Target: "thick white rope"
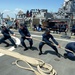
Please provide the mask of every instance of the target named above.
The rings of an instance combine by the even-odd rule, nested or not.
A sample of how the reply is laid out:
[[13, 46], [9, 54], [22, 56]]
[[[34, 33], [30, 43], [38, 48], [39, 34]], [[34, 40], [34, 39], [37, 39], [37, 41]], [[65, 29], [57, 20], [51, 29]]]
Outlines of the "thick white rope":
[[[45, 63], [44, 61], [36, 58], [32, 58], [32, 57], [25, 56], [13, 51], [12, 52], [4, 49], [0, 49], [0, 51], [2, 53], [15, 58], [17, 58], [18, 59], [25, 62], [29, 66], [29, 68], [23, 67], [22, 66], [18, 65], [18, 63], [17, 63], [18, 61], [16, 61], [16, 65], [21, 68], [33, 71], [36, 75], [57, 75], [57, 73], [50, 64]], [[35, 69], [32, 68], [32, 66], [35, 66], [37, 68], [38, 71], [35, 70]], [[46, 71], [42, 70], [42, 68], [47, 69]], [[31, 66], [31, 65], [33, 65]], [[42, 66], [40, 67], [40, 66]], [[41, 67], [43, 67], [41, 68]]]
[[[13, 49], [16, 49], [13, 47], [10, 48], [9, 50], [5, 50], [5, 49], [0, 49], [0, 52], [4, 54], [11, 56], [11, 57], [14, 57], [14, 58], [20, 59], [15, 61], [15, 63], [19, 67], [23, 69], [30, 70], [33, 71], [36, 75], [47, 75], [48, 74], [48, 75], [57, 75], [57, 72], [53, 68], [51, 65], [44, 62], [44, 61], [36, 58], [31, 58], [32, 57], [24, 56], [24, 55], [19, 54], [19, 53], [12, 51]], [[21, 60], [21, 61], [24, 61], [29, 66], [29, 68], [26, 67], [23, 67], [18, 64], [18, 62]], [[13, 35], [12, 38], [16, 39], [16, 43], [18, 45], [20, 44], [20, 40], [18, 38], [14, 37]], [[34, 69], [32, 68], [32, 66], [35, 66], [37, 68], [38, 71], [37, 71]], [[47, 70], [42, 70], [42, 68], [41, 67], [43, 67], [44, 69], [47, 69]], [[31, 65], [33, 65], [31, 66]], [[12, 52], [11, 52], [12, 51]]]
[[[57, 73], [50, 64], [45, 63], [45, 62], [39, 59], [36, 58], [31, 58], [32, 57], [25, 56], [20, 54], [16, 52], [13, 52], [13, 51], [11, 52], [11, 50], [9, 51], [7, 50], [5, 51], [5, 49], [4, 50], [3, 49], [0, 49], [0, 51], [2, 53], [19, 59], [19, 60], [16, 60], [15, 63], [19, 67], [23, 69], [30, 70], [33, 71], [36, 75], [47, 75], [48, 74], [48, 75], [57, 75]], [[29, 66], [29, 68], [26, 67], [23, 67], [18, 64], [19, 61], [20, 59], [21, 61], [24, 61]], [[32, 66], [35, 66], [37, 68], [38, 71], [35, 70], [33, 69]], [[41, 41], [41, 40], [38, 40], [39, 39], [33, 38], [34, 40]], [[61, 47], [63, 49], [65, 50], [65, 48]], [[52, 44], [56, 46], [58, 45]], [[69, 50], [71, 52], [73, 53], [72, 51]], [[42, 71], [42, 68], [44, 68]], [[42, 42], [44, 42], [43, 40]], [[43, 70], [46, 69], [46, 70]], [[31, 66], [31, 65], [33, 65]], [[41, 67], [43, 67], [41, 68]], [[68, 49], [67, 49], [68, 50]]]

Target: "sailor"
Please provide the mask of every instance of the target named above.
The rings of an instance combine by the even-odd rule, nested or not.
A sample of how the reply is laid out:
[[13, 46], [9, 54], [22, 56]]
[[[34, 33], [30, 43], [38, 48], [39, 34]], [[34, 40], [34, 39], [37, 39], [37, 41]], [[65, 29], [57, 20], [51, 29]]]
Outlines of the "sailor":
[[59, 23], [59, 35], [62, 31], [62, 23]]
[[19, 26], [19, 21], [17, 20], [15, 20], [15, 29], [17, 30]]
[[[58, 51], [56, 47], [52, 42], [53, 41], [56, 45], [60, 48], [60, 45], [58, 43], [50, 33], [50, 30], [48, 29], [47, 28], [45, 32], [42, 36], [42, 42], [40, 42], [39, 47], [40, 52], [39, 55], [44, 54], [42, 52], [42, 48], [44, 44], [47, 44], [48, 45], [56, 51], [56, 55], [59, 57], [60, 57], [60, 53], [59, 55]], [[49, 39], [53, 40], [52, 41], [49, 40]]]
[[[75, 42], [70, 42], [70, 43], [68, 43], [65, 48], [67, 49], [65, 51], [66, 51], [66, 53], [64, 53], [64, 56], [65, 58], [69, 58], [70, 60], [75, 60], [75, 56], [74, 53], [72, 53], [72, 52], [75, 52]], [[68, 49], [68, 50], [67, 50]], [[72, 52], [71, 51], [72, 51]]]
[[73, 32], [75, 36], [75, 22], [72, 27], [71, 32]]
[[67, 35], [68, 27], [67, 21], [65, 21], [64, 26], [65, 35]]
[[21, 43], [24, 48], [25, 48], [24, 51], [27, 50], [28, 50], [28, 49], [25, 43], [24, 44], [24, 40], [28, 40], [30, 45], [30, 50], [32, 48], [33, 42], [32, 38], [29, 31], [28, 31], [27, 27], [26, 27], [22, 24], [20, 24], [19, 32], [21, 36]]
[[6, 40], [8, 39], [14, 46], [16, 49], [17, 46], [12, 38], [11, 39], [10, 33], [14, 36], [16, 35], [9, 29], [5, 26], [2, 26], [1, 28], [1, 32], [3, 35], [3, 36], [0, 40], [0, 44], [3, 43], [7, 44], [6, 45], [5, 47], [8, 47], [9, 45], [10, 44], [5, 41]]

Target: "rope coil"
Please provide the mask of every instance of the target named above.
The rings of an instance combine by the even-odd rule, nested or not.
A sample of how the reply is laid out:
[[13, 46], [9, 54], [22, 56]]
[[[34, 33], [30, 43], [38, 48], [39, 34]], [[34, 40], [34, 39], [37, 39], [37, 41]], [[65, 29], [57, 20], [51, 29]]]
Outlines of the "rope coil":
[[[5, 49], [0, 49], [0, 52], [7, 55], [18, 59], [19, 60], [17, 60], [12, 64], [15, 64], [19, 67], [23, 69], [32, 71], [33, 72], [37, 75], [57, 75], [57, 73], [50, 64], [45, 63], [43, 60], [39, 59], [26, 56], [23, 55], [13, 51], [12, 52]], [[24, 61], [29, 67], [29, 68], [21, 66], [17, 63], [20, 61]], [[36, 70], [31, 66], [33, 66], [38, 70]], [[42, 69], [43, 67], [43, 71]]]
[[[38, 64], [37, 69], [41, 75], [44, 75], [48, 74], [53, 75], [57, 75], [57, 73], [52, 67], [50, 64], [46, 64], [42, 66], [44, 68], [48, 70], [42, 70], [40, 66]], [[32, 68], [27, 62], [27, 65], [31, 68], [24, 67], [18, 64], [19, 61], [22, 61], [20, 60], [16, 60], [14, 63], [20, 68], [33, 71], [34, 73], [34, 69], [32, 69]], [[50, 68], [49, 69], [49, 67], [50, 67]], [[45, 74], [45, 73], [46, 73], [47, 74]]]
[[[15, 61], [15, 63], [14, 64], [16, 64], [19, 67], [26, 70], [30, 70], [30, 71], [33, 71], [36, 75], [57, 75], [57, 72], [53, 68], [51, 65], [44, 62], [44, 61], [36, 58], [32, 58], [32, 57], [25, 56], [13, 51], [12, 52], [4, 49], [4, 50], [3, 49], [0, 49], [0, 51], [1, 53], [11, 56], [11, 57], [17, 58], [17, 59], [20, 59]], [[18, 64], [19, 61], [24, 61], [29, 66], [29, 68], [21, 66]], [[35, 69], [32, 68], [32, 66], [35, 66], [37, 68], [37, 71]], [[65, 50], [68, 50], [68, 49], [65, 49], [64, 47], [61, 47], [61, 49], [65, 49]], [[34, 40], [42, 41], [40, 40], [33, 38]], [[57, 46], [54, 43], [53, 45]], [[73, 54], [74, 52], [71, 51]], [[42, 42], [44, 42], [43, 40]], [[42, 69], [43, 67], [44, 69]], [[33, 65], [31, 66], [31, 65]], [[70, 51], [70, 50], [69, 50]]]

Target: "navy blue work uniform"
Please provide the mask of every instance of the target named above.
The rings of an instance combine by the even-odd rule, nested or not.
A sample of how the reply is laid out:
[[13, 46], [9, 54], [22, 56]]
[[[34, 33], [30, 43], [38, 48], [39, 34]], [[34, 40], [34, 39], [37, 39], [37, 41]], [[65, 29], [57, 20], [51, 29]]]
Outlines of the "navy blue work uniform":
[[56, 46], [55, 47], [49, 39], [51, 39], [56, 45], [60, 45], [58, 43], [51, 34], [47, 34], [45, 32], [42, 36], [42, 42], [40, 42], [39, 47], [40, 52], [39, 55], [43, 54], [42, 53], [42, 48], [44, 44], [47, 44], [48, 45], [56, 51], [56, 54], [59, 54], [57, 49]]
[[66, 26], [64, 24], [60, 24], [62, 25], [59, 25], [59, 32], [64, 32], [66, 30]]
[[69, 51], [65, 50], [67, 53], [64, 53], [64, 56], [72, 60], [75, 60], [75, 55], [71, 52], [70, 51], [72, 51], [75, 52], [75, 42], [70, 42], [72, 43], [68, 43], [65, 48], [71, 50]]
[[0, 40], [0, 44], [3, 43], [7, 44], [6, 47], [10, 46], [8, 45], [10, 44], [5, 41], [6, 40], [8, 39], [14, 46], [16, 49], [17, 46], [12, 38], [11, 39], [10, 33], [13, 34], [14, 34], [12, 31], [4, 26], [3, 25], [1, 32], [3, 35], [3, 36]]
[[25, 48], [26, 51], [28, 49], [25, 43], [24, 44], [24, 40], [28, 39], [27, 40], [29, 41], [30, 47], [31, 48], [32, 48], [33, 42], [34, 41], [30, 38], [26, 38], [26, 37], [30, 37], [31, 36], [29, 31], [28, 31], [27, 27], [21, 25], [19, 29], [19, 32], [21, 36], [21, 43]]
[[73, 32], [75, 36], [75, 23], [72, 27], [71, 32]]
[[66, 28], [67, 30], [66, 26], [67, 28], [66, 24], [60, 24], [59, 27], [59, 33], [64, 32], [65, 32], [65, 35], [67, 35], [67, 33]]

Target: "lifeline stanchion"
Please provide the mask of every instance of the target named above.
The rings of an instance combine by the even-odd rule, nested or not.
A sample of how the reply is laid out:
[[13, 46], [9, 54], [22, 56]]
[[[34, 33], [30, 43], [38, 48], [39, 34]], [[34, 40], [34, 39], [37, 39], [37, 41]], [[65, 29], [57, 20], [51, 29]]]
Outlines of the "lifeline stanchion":
[[[23, 69], [29, 70], [32, 71], [37, 75], [57, 75], [57, 73], [50, 64], [45, 63], [44, 61], [39, 59], [26, 56], [23, 55], [19, 53], [12, 51], [11, 51], [4, 49], [0, 49], [0, 52], [7, 55], [18, 59], [19, 60], [16, 60], [14, 64], [15, 64], [19, 67]], [[18, 63], [20, 60], [25, 62], [29, 67], [30, 68], [23, 67], [18, 64]], [[37, 70], [36, 70], [33, 68], [31, 67], [33, 66], [37, 68]], [[42, 69], [43, 69], [43, 70], [42, 71]]]

